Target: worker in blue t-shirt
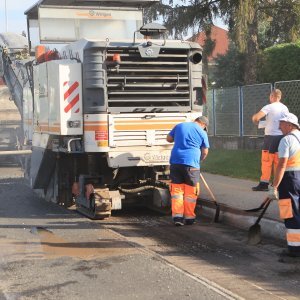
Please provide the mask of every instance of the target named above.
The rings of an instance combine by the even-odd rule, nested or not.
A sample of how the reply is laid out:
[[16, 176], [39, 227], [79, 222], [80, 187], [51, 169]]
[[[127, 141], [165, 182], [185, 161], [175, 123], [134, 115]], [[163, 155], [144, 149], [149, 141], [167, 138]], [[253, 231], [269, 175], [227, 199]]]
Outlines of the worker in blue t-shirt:
[[172, 207], [172, 217], [175, 225], [177, 226], [184, 225], [184, 220], [186, 225], [190, 225], [194, 223], [195, 219], [195, 207], [199, 191], [200, 171], [200, 161], [204, 160], [208, 154], [209, 143], [207, 133], [207, 127], [209, 123], [207, 118], [203, 116], [196, 118], [194, 122], [186, 122], [176, 125], [167, 136], [167, 141], [174, 144], [171, 154], [170, 161], [170, 177], [171, 181], [170, 188]]

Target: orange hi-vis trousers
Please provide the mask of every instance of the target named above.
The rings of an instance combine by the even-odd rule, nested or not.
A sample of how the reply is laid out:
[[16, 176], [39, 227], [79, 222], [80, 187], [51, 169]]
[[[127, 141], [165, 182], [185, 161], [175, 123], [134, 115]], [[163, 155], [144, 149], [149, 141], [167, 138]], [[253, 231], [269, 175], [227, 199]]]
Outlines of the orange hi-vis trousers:
[[170, 183], [170, 188], [172, 208], [172, 216], [173, 218], [178, 217], [193, 220], [195, 219], [195, 210], [197, 198], [198, 197], [199, 185], [195, 187], [189, 185], [183, 184], [176, 184], [172, 183], [171, 185]]
[[263, 182], [269, 183], [272, 174], [273, 168], [273, 164], [274, 166], [274, 174], [278, 164], [278, 152], [274, 153], [269, 153], [269, 151], [267, 150], [262, 150], [261, 161], [261, 176], [260, 181]]

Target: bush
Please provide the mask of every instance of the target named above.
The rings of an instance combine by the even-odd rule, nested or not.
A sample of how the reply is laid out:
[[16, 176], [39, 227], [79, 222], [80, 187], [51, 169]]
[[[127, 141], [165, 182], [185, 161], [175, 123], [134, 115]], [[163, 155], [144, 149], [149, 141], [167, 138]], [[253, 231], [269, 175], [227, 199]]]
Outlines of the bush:
[[267, 48], [259, 55], [258, 76], [259, 82], [271, 82], [293, 80], [300, 79], [300, 41], [296, 42], [298, 43], [281, 44]]

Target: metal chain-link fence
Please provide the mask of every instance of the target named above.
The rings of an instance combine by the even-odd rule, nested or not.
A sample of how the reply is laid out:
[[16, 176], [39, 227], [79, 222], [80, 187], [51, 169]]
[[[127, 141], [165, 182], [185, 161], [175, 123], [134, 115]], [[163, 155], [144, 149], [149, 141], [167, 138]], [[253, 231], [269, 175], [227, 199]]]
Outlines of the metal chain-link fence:
[[296, 80], [292, 81], [276, 82], [274, 86], [276, 88], [281, 90], [282, 92], [283, 98], [282, 96], [282, 101], [289, 109], [289, 111], [300, 117], [300, 103], [299, 99], [300, 95], [300, 80]]
[[[258, 112], [261, 108], [269, 103], [269, 97], [270, 93], [273, 88], [272, 84], [268, 83], [263, 84], [250, 85], [239, 87], [233, 87], [221, 89], [213, 89], [208, 91], [207, 96], [207, 103], [204, 107], [204, 114], [210, 119], [210, 124], [208, 134], [215, 136], [264, 136], [264, 130], [257, 127], [252, 121], [252, 115]], [[276, 82], [273, 87], [282, 90], [282, 101], [289, 109], [289, 111], [295, 114], [300, 118], [300, 102], [298, 98], [300, 94], [300, 80], [295, 81]]]

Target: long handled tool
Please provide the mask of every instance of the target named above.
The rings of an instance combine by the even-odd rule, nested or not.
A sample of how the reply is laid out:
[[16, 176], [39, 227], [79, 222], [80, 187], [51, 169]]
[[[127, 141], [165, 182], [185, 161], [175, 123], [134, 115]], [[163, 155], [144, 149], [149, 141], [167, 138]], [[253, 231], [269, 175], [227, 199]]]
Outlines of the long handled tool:
[[249, 228], [248, 235], [248, 244], [252, 245], [256, 245], [260, 243], [261, 241], [261, 228], [259, 224], [259, 223], [266, 211], [272, 200], [270, 198], [266, 198], [266, 203], [262, 211], [254, 224]]
[[220, 205], [217, 201], [213, 193], [209, 187], [205, 179], [201, 173], [200, 174], [200, 178], [202, 181], [209, 194], [213, 201], [216, 206], [216, 210], [214, 218], [214, 222], [217, 223], [219, 220], [220, 209]]

